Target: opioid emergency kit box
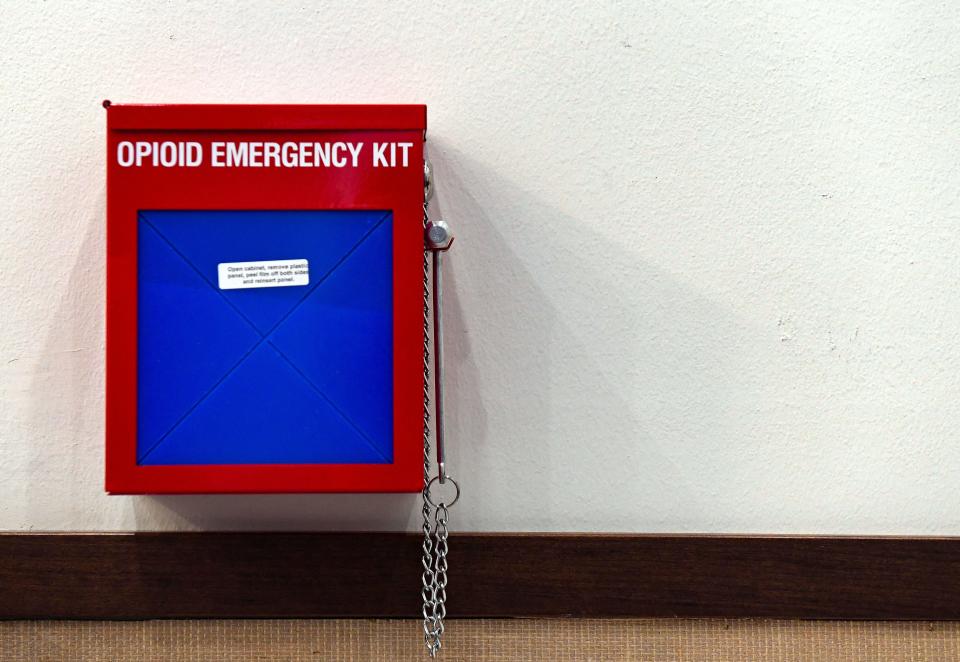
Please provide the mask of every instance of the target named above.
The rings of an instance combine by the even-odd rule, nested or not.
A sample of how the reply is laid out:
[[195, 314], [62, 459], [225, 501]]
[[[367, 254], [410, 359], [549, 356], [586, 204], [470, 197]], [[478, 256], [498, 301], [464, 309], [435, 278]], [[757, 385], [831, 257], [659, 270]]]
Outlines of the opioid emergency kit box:
[[122, 105], [105, 103], [107, 110], [107, 325], [106, 490], [118, 494], [332, 492], [415, 492], [423, 486], [423, 232], [425, 107], [416, 105], [374, 106], [271, 105]]

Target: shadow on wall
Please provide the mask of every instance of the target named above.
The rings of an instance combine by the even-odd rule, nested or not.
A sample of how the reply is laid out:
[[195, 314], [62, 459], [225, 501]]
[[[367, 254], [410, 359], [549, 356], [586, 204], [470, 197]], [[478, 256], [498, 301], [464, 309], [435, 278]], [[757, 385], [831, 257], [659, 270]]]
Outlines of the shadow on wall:
[[750, 493], [764, 473], [748, 462], [736, 467], [725, 459], [730, 449], [715, 425], [746, 402], [755, 402], [759, 385], [740, 370], [758, 348], [749, 341], [759, 333], [730, 312], [647, 260], [634, 247], [643, 242], [642, 197], [660, 192], [621, 192], [627, 209], [599, 200], [596, 209], [616, 209], [614, 216], [577, 217], [560, 210], [557, 204], [518, 187], [515, 181], [433, 136], [431, 154], [459, 244], [452, 261], [459, 304], [445, 334], [454, 366], [449, 377], [452, 403], [449, 424], [452, 469], [483, 484], [467, 483], [458, 525], [473, 530], [635, 530], [676, 528], [677, 519], [709, 521], [718, 510], [715, 488], [702, 487], [701, 477], [713, 475], [710, 485], [727, 484], [731, 494]]
[[38, 169], [50, 196], [45, 203], [57, 210], [67, 210], [58, 220], [66, 228], [72, 219], [86, 229], [76, 250], [75, 261], [60, 285], [62, 295], [58, 306], [49, 319], [43, 346], [32, 363], [27, 427], [29, 455], [27, 475], [22, 478], [26, 492], [25, 514], [30, 528], [77, 529], [97, 528], [103, 514], [87, 507], [89, 493], [103, 488], [104, 451], [102, 438], [103, 422], [104, 331], [103, 314], [105, 192], [103, 188], [89, 200], [91, 212], [84, 218], [70, 219], [69, 212], [84, 208], [82, 200], [68, 200], [65, 191], [47, 186], [48, 178]]
[[[431, 211], [434, 217], [449, 217], [458, 241], [446, 264], [445, 329], [448, 386], [448, 466], [465, 490], [456, 515], [460, 530], [596, 530], [599, 512], [607, 530], [637, 530], [636, 503], [653, 503], [668, 516], [714, 510], [713, 495], [697, 493], [696, 478], [724, 448], [708, 431], [687, 448], [665, 443], [651, 431], [651, 422], [688, 414], [708, 423], [726, 407], [738, 360], [735, 352], [716, 356], [716, 337], [748, 337], [742, 324], [695, 291], [640, 259], [621, 242], [611, 241], [605, 219], [568, 216], [433, 135], [429, 150], [439, 180]], [[419, 495], [342, 495], [233, 495], [114, 497], [132, 505], [136, 529], [418, 529]], [[54, 492], [30, 480], [30, 503], [47, 512], [50, 497], [84, 505], [103, 489], [103, 441], [97, 423], [103, 411], [85, 411], [81, 395], [102, 387], [101, 367], [87, 359], [56, 383], [38, 377], [33, 384], [36, 427], [63, 426], [72, 442], [58, 453], [67, 478]], [[46, 346], [52, 351], [68, 340], [89, 310], [102, 311], [101, 296], [90, 291], [91, 272], [102, 268], [102, 195], [67, 285], [69, 293], [54, 318]], [[50, 448], [38, 441], [32, 475], [47, 475]], [[80, 511], [64, 515], [70, 529], [87, 520]], [[709, 321], [712, 341], [704, 342], [704, 321]]]

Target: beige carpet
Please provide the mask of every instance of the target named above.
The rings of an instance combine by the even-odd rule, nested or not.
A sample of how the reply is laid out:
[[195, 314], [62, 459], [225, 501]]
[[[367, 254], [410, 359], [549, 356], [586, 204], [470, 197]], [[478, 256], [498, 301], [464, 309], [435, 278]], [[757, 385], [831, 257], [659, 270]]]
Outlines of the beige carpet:
[[[471, 660], [616, 661], [620, 660], [732, 662], [757, 661], [868, 661], [875, 662], [924, 661], [960, 661], [960, 623], [832, 622], [685, 620], [510, 620], [450, 621], [441, 660]], [[416, 622], [406, 621], [336, 620], [330, 621], [0, 622], [0, 658], [5, 662], [76, 661], [129, 662], [170, 661], [180, 662], [307, 661], [400, 661], [425, 659]]]

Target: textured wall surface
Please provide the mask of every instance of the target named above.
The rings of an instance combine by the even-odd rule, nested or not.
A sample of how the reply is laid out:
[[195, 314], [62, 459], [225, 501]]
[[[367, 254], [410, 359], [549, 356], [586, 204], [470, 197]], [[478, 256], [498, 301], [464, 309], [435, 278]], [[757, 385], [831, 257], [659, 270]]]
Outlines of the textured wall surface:
[[450, 466], [466, 490], [452, 521], [458, 529], [960, 534], [960, 225], [960, 8], [947, 2], [532, 2], [431, 3], [401, 2], [4, 3], [0, 9], [0, 409], [0, 529], [401, 528], [416, 526], [413, 496], [325, 496], [128, 498], [103, 495], [104, 97], [119, 102], [427, 102], [430, 107], [429, 149], [439, 178], [435, 211], [455, 224], [459, 241], [449, 264]]
[[[960, 659], [960, 624], [907, 622], [885, 623], [766, 621], [519, 619], [503, 620], [449, 621], [440, 659], [448, 662], [474, 660], [501, 662], [516, 660], [551, 662], [830, 662], [946, 662]], [[118, 623], [37, 621], [0, 623], [0, 662], [222, 662], [337, 660], [341, 662], [421, 661], [426, 659], [418, 622], [410, 621], [163, 621]]]

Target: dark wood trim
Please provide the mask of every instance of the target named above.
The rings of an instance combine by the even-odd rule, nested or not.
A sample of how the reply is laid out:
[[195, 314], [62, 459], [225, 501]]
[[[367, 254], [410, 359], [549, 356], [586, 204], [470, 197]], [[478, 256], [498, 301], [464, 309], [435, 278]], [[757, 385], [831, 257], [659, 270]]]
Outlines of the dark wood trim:
[[[451, 617], [755, 617], [835, 619], [960, 619], [960, 538], [893, 538], [521, 534], [459, 534], [450, 543], [449, 613]], [[126, 534], [10, 534], [0, 534], [0, 618], [137, 619], [162, 618], [415, 617], [419, 614], [420, 540], [414, 535], [398, 533], [148, 533]]]

